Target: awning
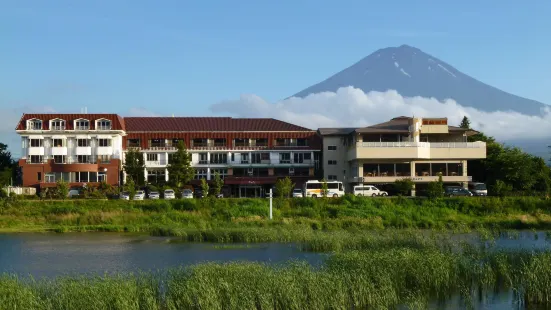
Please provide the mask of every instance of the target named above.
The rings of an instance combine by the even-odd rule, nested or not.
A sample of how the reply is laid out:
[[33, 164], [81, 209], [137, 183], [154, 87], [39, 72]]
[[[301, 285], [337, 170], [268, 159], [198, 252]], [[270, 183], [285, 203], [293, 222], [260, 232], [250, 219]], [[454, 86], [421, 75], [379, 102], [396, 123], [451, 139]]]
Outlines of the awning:
[[226, 176], [224, 179], [224, 184], [229, 185], [256, 185], [271, 184], [275, 184], [277, 180], [277, 177], [240, 177]]

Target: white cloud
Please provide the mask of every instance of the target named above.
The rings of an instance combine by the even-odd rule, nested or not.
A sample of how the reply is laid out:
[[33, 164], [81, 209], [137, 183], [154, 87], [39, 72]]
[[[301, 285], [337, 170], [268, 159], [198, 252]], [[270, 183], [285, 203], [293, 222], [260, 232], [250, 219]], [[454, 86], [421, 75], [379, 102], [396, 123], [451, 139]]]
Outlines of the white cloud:
[[485, 112], [472, 108], [462, 106], [453, 100], [439, 101], [433, 98], [413, 97], [403, 97], [394, 90], [383, 92], [370, 92], [366, 94], [362, 90], [351, 87], [343, 87], [334, 92], [324, 92], [310, 95], [304, 98], [293, 97], [273, 104], [268, 102], [256, 95], [242, 95], [239, 99], [224, 101], [210, 106], [211, 111], [216, 114], [231, 114], [241, 117], [267, 117], [279, 119], [314, 129], [321, 127], [358, 127], [371, 125], [383, 122], [397, 116], [447, 117], [450, 124], [459, 124], [464, 115], [470, 118], [473, 128], [478, 129], [501, 140], [546, 138], [551, 136], [551, 108], [545, 108], [540, 116], [532, 116], [510, 111]]

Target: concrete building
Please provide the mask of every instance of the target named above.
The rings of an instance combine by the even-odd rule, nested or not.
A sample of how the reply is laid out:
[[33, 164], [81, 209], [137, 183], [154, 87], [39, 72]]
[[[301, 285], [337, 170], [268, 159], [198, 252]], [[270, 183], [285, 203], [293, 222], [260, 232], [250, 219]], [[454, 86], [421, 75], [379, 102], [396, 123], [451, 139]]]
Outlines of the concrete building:
[[467, 175], [467, 166], [469, 160], [486, 158], [486, 144], [482, 142], [467, 142], [467, 137], [477, 132], [448, 125], [447, 118], [421, 118], [397, 117], [387, 122], [362, 128], [321, 128], [317, 130], [323, 139], [323, 163], [324, 177], [328, 180], [336, 180], [343, 181], [349, 191], [355, 184], [390, 184], [398, 179], [409, 178], [416, 184], [413, 195], [429, 182], [438, 180], [440, 174], [445, 184], [461, 184], [465, 187], [472, 178]]

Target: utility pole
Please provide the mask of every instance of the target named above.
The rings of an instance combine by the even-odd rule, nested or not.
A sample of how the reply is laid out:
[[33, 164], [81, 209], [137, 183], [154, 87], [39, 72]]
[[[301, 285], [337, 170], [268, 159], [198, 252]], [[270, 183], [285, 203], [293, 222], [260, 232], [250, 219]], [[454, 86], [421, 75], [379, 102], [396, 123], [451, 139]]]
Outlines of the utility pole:
[[269, 219], [272, 220], [272, 201], [273, 199], [272, 188], [270, 188], [269, 195]]

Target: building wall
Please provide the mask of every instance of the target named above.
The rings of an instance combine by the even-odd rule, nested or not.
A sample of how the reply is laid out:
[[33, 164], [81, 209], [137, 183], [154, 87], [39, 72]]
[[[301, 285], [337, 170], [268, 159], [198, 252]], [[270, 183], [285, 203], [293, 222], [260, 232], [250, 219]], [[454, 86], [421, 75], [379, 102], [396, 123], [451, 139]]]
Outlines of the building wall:
[[[337, 176], [337, 181], [345, 182], [347, 177], [350, 173], [350, 169], [348, 161], [346, 157], [348, 149], [344, 142], [344, 136], [324, 136], [323, 139], [323, 149], [322, 153], [323, 169], [324, 179], [329, 180], [331, 176]], [[329, 150], [329, 146], [336, 146], [336, 150]], [[329, 161], [336, 161], [336, 165], [330, 164], [329, 165]]]

